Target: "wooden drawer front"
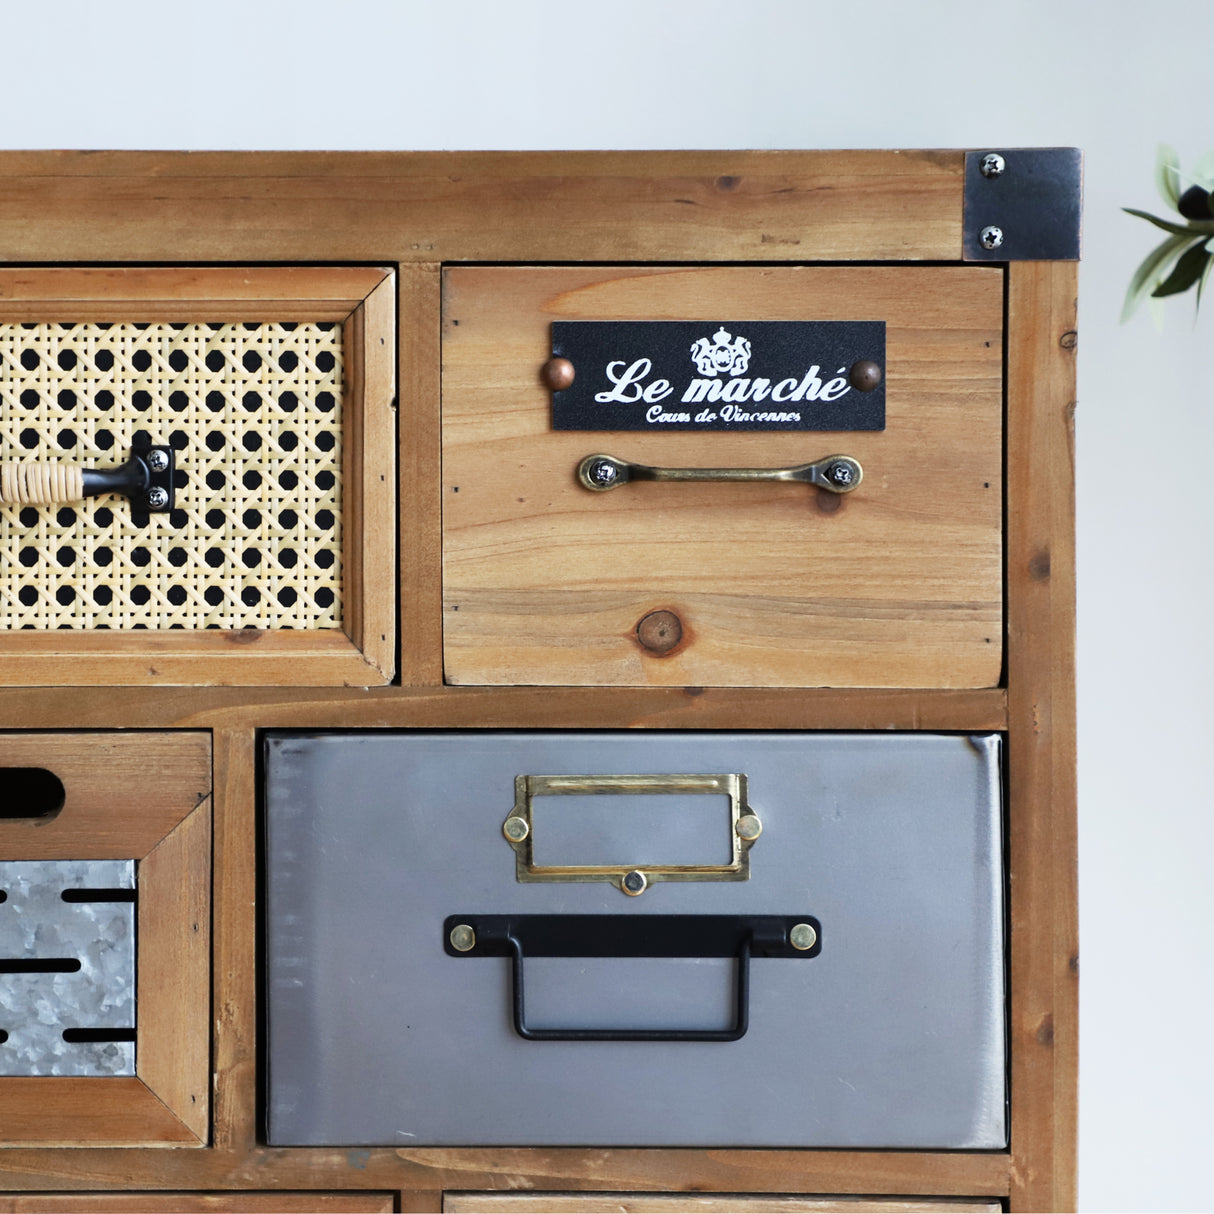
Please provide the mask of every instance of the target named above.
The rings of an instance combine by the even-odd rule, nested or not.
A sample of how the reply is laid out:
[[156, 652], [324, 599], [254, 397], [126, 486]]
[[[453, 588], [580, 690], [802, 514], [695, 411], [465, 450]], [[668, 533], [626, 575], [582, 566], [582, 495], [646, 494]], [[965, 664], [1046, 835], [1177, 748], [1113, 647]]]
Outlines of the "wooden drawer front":
[[526, 1210], [532, 1214], [718, 1214], [999, 1214], [1003, 1207], [998, 1200], [958, 1198], [818, 1196], [752, 1196], [731, 1194], [569, 1193], [444, 1193], [443, 1214], [512, 1214]]
[[310, 1190], [301, 1192], [261, 1191], [166, 1192], [38, 1193], [0, 1195], [0, 1214], [388, 1214], [396, 1208], [394, 1194], [366, 1192], [327, 1192]]
[[[209, 1118], [209, 984], [211, 811], [211, 753], [209, 733], [140, 733], [0, 734], [0, 784], [4, 816], [0, 820], [0, 860], [135, 860], [135, 922], [136, 926], [134, 1074], [82, 1077], [11, 1065], [0, 1079], [0, 1145], [205, 1145]], [[35, 929], [28, 957], [43, 960], [55, 932]], [[101, 936], [83, 947], [81, 957], [87, 969], [111, 942]], [[56, 1015], [53, 999], [42, 1015]]]
[[[369, 610], [379, 625], [372, 643], [365, 634], [367, 573], [392, 581], [391, 528], [365, 526], [369, 500], [390, 518], [392, 455], [392, 371], [365, 374], [392, 347], [391, 275], [381, 270], [7, 270], [0, 274], [0, 646], [35, 663], [48, 649], [92, 654], [91, 663], [3, 664], [5, 682], [294, 682], [304, 673], [283, 663], [271, 672], [259, 660], [264, 652], [289, 648], [311, 658], [313, 681], [384, 681], [391, 646], [390, 615], [378, 600]], [[159, 447], [170, 508], [149, 511], [147, 493], [81, 496], [68, 477], [120, 466], [149, 442]], [[140, 650], [165, 655], [161, 661], [121, 657]], [[341, 664], [342, 678], [322, 667]]]
[[[443, 340], [444, 677], [456, 684], [546, 684], [984, 687], [1000, 681], [1002, 610], [1002, 274], [992, 268], [466, 268], [446, 271]], [[550, 354], [550, 321], [583, 319], [745, 320], [880, 320], [886, 323], [886, 430], [820, 433], [555, 432], [539, 370]], [[840, 452], [854, 456], [864, 468], [863, 484], [840, 497], [800, 484], [632, 483], [610, 493], [590, 493], [576, 482], [580, 459], [597, 451], [653, 466], [789, 467]], [[638, 637], [638, 622], [656, 611], [676, 616], [682, 639], [661, 653]]]

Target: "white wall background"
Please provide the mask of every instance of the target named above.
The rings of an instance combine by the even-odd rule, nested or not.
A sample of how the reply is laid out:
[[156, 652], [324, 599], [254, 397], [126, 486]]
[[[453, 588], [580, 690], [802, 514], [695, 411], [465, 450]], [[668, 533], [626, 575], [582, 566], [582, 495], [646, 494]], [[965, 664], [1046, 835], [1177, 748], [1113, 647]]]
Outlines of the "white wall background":
[[3, 59], [0, 148], [728, 148], [1078, 146], [1086, 151], [1086, 214], [1080, 321], [1079, 496], [1082, 1037], [1080, 1200], [1086, 1210], [1204, 1210], [1214, 1205], [1204, 1157], [1214, 1130], [1211, 1032], [1214, 817], [1208, 772], [1214, 720], [1210, 690], [1214, 423], [1214, 297], [1195, 326], [1190, 299], [1170, 303], [1161, 334], [1145, 314], [1121, 328], [1118, 309], [1131, 271], [1154, 241], [1151, 228], [1120, 213], [1122, 204], [1158, 209], [1151, 178], [1157, 142], [1174, 143], [1186, 164], [1214, 145], [1210, 92], [1214, 7], [1199, 0], [1090, 0], [835, 0], [597, 0], [454, 0], [218, 1], [173, 5], [145, 0], [0, 0]]

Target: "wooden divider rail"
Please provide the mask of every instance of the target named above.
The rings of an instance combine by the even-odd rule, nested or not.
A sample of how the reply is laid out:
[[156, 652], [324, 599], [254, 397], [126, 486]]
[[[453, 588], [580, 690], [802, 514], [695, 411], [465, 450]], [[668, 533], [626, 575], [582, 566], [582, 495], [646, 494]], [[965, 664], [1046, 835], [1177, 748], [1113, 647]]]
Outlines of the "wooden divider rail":
[[[1077, 989], [1072, 462], [1076, 264], [1062, 261], [966, 262], [963, 151], [614, 153], [0, 153], [0, 323], [326, 321], [344, 326], [342, 620], [327, 629], [0, 626], [0, 767], [53, 769], [67, 794], [57, 818], [23, 821], [0, 787], [0, 859], [117, 857], [139, 861], [137, 1077], [129, 1079], [0, 1078], [0, 1209], [748, 1209], [1067, 1209], [1075, 1204]], [[632, 729], [1002, 733], [1005, 759], [1008, 1146], [993, 1150], [552, 1147], [266, 1146], [260, 740], [267, 729], [351, 730]], [[850, 301], [888, 321], [888, 432], [844, 435], [805, 435], [669, 435], [555, 434], [546, 425], [546, 323], [560, 319], [847, 319]], [[706, 485], [647, 519], [636, 497], [587, 494], [573, 482], [574, 454], [606, 449], [650, 464], [791, 464], [839, 450], [854, 437], [866, 480], [836, 511], [803, 484], [758, 491], [780, 522], [769, 546], [754, 499], [737, 506], [737, 537], [710, 578], [694, 514], [717, 500]], [[0, 461], [27, 457], [22, 396], [38, 373], [5, 360], [0, 346]], [[668, 656], [643, 651], [634, 628], [647, 611], [681, 614], [684, 638]], [[810, 514], [839, 541], [819, 568], [789, 541], [789, 520]], [[25, 571], [19, 515], [0, 542], [0, 577]], [[40, 431], [54, 458], [101, 462], [93, 426], [72, 454]], [[613, 553], [607, 520], [651, 546]], [[149, 563], [171, 577], [168, 544]]]

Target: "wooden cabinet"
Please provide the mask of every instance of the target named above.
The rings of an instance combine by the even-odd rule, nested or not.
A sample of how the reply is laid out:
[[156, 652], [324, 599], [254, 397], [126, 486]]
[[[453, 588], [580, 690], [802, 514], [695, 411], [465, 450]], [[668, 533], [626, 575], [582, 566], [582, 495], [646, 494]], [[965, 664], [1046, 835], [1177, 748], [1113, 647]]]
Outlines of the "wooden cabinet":
[[[0, 460], [105, 466], [158, 409], [191, 491], [266, 468], [217, 466], [207, 439], [323, 449], [282, 415], [257, 428], [256, 385], [209, 387], [205, 327], [329, 325], [339, 336], [341, 419], [340, 504], [313, 582], [341, 602], [335, 615], [296, 622], [257, 617], [242, 537], [256, 504], [206, 505], [189, 542], [138, 542], [162, 525], [93, 504], [76, 514], [19, 500], [0, 511], [0, 767], [52, 769], [71, 794], [58, 815], [24, 821], [0, 802], [0, 860], [118, 858], [137, 862], [139, 951], [135, 1075], [115, 1078], [0, 1077], [0, 1176], [9, 1209], [49, 1209], [66, 1194], [166, 1203], [185, 1193], [198, 1209], [280, 1194], [287, 1208], [503, 1209], [524, 1197], [569, 1208], [694, 1209], [748, 1198], [756, 1209], [1058, 1209], [1074, 1205], [1077, 940], [1075, 895], [1072, 427], [1076, 276], [1074, 263], [977, 255], [966, 207], [966, 152], [486, 154], [5, 153], [0, 156], [0, 304]], [[262, 735], [269, 731], [624, 731], [998, 734], [1003, 742], [1008, 1144], [980, 1150], [657, 1146], [633, 1140], [588, 1146], [267, 1146]], [[558, 431], [541, 371], [554, 352], [554, 321], [704, 322], [704, 340], [736, 340], [745, 322], [882, 322], [885, 429], [767, 432]], [[864, 469], [855, 491], [835, 494], [813, 484], [634, 483], [594, 494], [576, 479], [582, 457], [603, 452], [644, 467], [783, 468], [845, 454]], [[159, 577], [148, 598], [206, 603], [208, 571], [225, 572], [240, 608], [209, 617], [118, 620], [97, 597], [99, 528], [115, 527]], [[169, 327], [159, 382], [114, 344], [113, 325]], [[261, 560], [286, 548], [303, 512], [280, 483]], [[131, 415], [107, 424], [102, 373], [127, 358]], [[227, 392], [221, 423], [173, 438], [172, 414], [207, 415], [209, 391]], [[240, 511], [222, 546], [209, 541], [207, 509]], [[79, 618], [67, 591], [93, 599]]]

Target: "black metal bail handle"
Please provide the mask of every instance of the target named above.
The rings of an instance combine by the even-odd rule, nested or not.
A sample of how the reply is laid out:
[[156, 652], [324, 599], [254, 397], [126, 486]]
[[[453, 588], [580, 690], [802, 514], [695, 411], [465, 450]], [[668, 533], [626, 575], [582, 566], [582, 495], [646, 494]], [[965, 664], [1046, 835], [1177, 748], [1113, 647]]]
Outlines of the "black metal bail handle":
[[[750, 960], [753, 953], [767, 957], [810, 958], [822, 951], [819, 921], [810, 916], [634, 915], [524, 915], [452, 916], [444, 921], [444, 947], [449, 956], [510, 956], [512, 964], [513, 990], [512, 1010], [514, 1027], [519, 1036], [529, 1041], [704, 1042], [732, 1042], [744, 1037], [749, 1027]], [[533, 1028], [526, 1023], [524, 961], [527, 952], [532, 956], [589, 957], [734, 957], [737, 962], [733, 1023], [724, 1029], [697, 1029]]]
[[127, 496], [133, 510], [161, 513], [172, 511], [175, 503], [175, 456], [171, 445], [136, 444], [126, 462], [107, 468], [84, 468], [78, 465], [53, 462], [0, 462], [0, 504], [24, 506], [64, 504], [80, 501], [88, 497], [113, 494]]

